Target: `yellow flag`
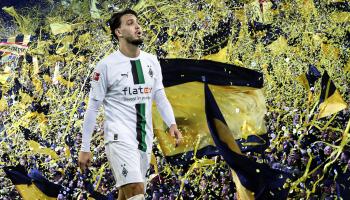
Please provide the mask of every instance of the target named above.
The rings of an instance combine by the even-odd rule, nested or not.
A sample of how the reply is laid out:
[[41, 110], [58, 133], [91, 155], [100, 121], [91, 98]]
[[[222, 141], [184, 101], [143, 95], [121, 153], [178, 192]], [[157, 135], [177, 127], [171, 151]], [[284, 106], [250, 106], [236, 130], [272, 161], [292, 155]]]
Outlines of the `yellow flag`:
[[50, 197], [46, 195], [42, 192], [33, 184], [29, 185], [29, 186], [25, 184], [19, 184], [21, 185], [16, 185], [16, 188], [19, 193], [23, 199], [24, 200], [42, 199], [45, 200], [54, 200], [58, 198], [52, 197]]
[[[183, 133], [183, 143], [176, 147], [174, 139], [169, 134], [164, 131], [166, 128], [158, 111], [153, 111], [154, 131], [156, 136], [159, 140], [160, 145], [164, 154], [168, 156], [194, 150], [194, 144], [199, 143], [198, 150], [208, 145], [214, 145], [206, 123], [204, 107], [204, 98], [203, 83], [195, 82], [191, 82], [171, 87], [165, 89], [168, 98], [173, 108], [176, 120]], [[261, 89], [247, 87], [233, 86], [216, 86], [212, 85], [211, 87], [214, 95], [217, 97], [217, 101], [221, 109], [227, 120], [231, 131], [236, 139], [245, 138], [252, 134], [260, 135], [266, 133], [266, 128], [263, 115], [266, 113], [265, 99]]]
[[271, 50], [271, 53], [275, 55], [279, 55], [286, 52], [288, 49], [288, 44], [286, 39], [282, 36], [281, 35], [278, 39], [266, 47]]
[[327, 98], [324, 102], [320, 104], [320, 111], [318, 117], [318, 118], [322, 118], [331, 115], [340, 111], [347, 108], [347, 104], [343, 99], [337, 89], [332, 95]]
[[30, 139], [27, 143], [29, 148], [30, 148], [33, 153], [36, 153], [43, 154], [51, 156], [52, 159], [57, 159], [58, 157], [58, 156], [55, 151], [49, 148], [42, 147], [38, 142], [31, 140]]
[[72, 30], [73, 30], [71, 25], [70, 24], [62, 23], [52, 23], [51, 25], [50, 23], [51, 32], [55, 35], [68, 32], [72, 32]]
[[303, 85], [305, 89], [310, 90], [310, 87], [305, 73], [300, 75], [297, 77], [297, 80]]
[[15, 186], [17, 191], [18, 191], [23, 199], [24, 200], [32, 200], [36, 199], [45, 200], [55, 200], [58, 198], [52, 197], [50, 197], [46, 195], [39, 189], [33, 184], [29, 185], [24, 184], [20, 184]]
[[216, 61], [219, 62], [228, 62], [227, 49], [227, 47], [222, 48], [218, 53], [217, 53], [204, 56], [203, 59]]
[[318, 118], [322, 118], [331, 115], [340, 111], [346, 108], [347, 108], [347, 104], [343, 99], [337, 89], [333, 82], [330, 78], [327, 72], [328, 71], [325, 71], [322, 77], [321, 84], [321, 90], [320, 101]]

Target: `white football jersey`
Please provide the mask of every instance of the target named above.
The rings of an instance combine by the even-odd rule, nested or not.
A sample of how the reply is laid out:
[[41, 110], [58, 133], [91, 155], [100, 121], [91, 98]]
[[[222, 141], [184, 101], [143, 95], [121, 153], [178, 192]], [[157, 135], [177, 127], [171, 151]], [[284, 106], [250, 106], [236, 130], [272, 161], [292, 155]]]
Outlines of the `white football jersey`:
[[144, 151], [152, 151], [147, 147], [151, 147], [153, 140], [152, 113], [152, 103], [153, 95], [156, 91], [164, 88], [162, 81], [162, 77], [161, 68], [156, 56], [145, 52], [141, 50], [138, 57], [132, 58], [127, 57], [118, 50], [108, 56], [100, 61], [92, 75], [91, 84], [90, 97], [103, 102], [105, 112], [104, 133], [105, 143], [119, 140], [127, 143], [134, 147]]

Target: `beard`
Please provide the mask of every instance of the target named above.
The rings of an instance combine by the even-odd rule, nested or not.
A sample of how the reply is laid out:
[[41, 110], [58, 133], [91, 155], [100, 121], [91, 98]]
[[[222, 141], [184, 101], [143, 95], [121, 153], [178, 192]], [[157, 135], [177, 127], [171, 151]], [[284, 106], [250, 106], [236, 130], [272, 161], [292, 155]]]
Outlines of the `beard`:
[[142, 38], [138, 39], [136, 39], [126, 38], [126, 40], [127, 42], [136, 46], [139, 46], [143, 44], [143, 39]]

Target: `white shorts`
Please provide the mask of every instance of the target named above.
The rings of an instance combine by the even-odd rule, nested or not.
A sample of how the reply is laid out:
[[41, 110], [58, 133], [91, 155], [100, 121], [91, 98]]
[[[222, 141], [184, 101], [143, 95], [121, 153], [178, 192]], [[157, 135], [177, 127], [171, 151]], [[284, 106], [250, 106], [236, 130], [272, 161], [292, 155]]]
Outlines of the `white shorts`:
[[112, 172], [116, 181], [116, 187], [118, 188], [121, 186], [131, 183], [136, 183], [140, 182], [144, 183], [145, 191], [146, 189], [147, 173], [149, 169], [151, 156], [151, 152], [144, 152], [138, 149], [132, 148], [127, 144], [121, 141], [115, 141], [105, 144], [106, 155], [109, 161]]

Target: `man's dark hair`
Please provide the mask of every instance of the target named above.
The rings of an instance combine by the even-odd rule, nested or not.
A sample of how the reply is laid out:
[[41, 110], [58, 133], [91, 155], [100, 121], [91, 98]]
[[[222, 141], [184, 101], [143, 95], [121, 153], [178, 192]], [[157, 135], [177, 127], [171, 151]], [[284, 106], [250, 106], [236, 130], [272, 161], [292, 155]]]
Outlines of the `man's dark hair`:
[[112, 40], [114, 36], [114, 38], [117, 40], [119, 39], [115, 33], [115, 29], [120, 27], [121, 23], [121, 17], [127, 14], [131, 14], [136, 16], [137, 17], [138, 17], [137, 13], [133, 10], [129, 9], [125, 9], [123, 10], [113, 14], [111, 18], [108, 21], [110, 28], [112, 36]]

